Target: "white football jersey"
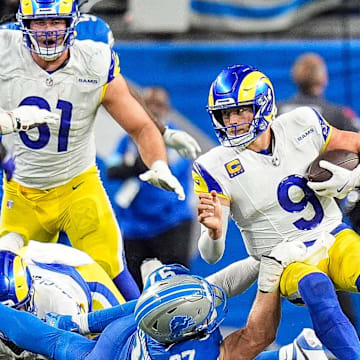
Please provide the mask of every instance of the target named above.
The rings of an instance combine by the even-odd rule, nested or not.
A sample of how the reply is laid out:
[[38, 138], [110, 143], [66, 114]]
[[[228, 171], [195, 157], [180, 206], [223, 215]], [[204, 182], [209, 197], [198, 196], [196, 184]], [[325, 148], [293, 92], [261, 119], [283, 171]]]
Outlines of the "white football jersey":
[[[64, 315], [75, 315], [89, 311], [89, 301], [91, 302], [87, 295], [86, 287], [80, 285], [84, 280], [77, 281], [72, 277], [70, 272], [65, 273], [69, 268], [62, 266], [63, 272], [47, 270], [45, 266], [44, 269], [40, 263], [37, 265], [28, 261], [28, 266], [33, 279], [33, 284], [35, 292], [34, 301], [36, 311], [35, 315], [43, 320], [48, 312], [53, 312]], [[26, 351], [16, 352], [17, 350], [12, 347], [15, 345], [8, 345], [0, 340], [0, 360], [5, 359], [21, 359], [25, 360], [46, 359], [40, 355]], [[53, 267], [55, 270], [54, 264], [47, 268]]]
[[230, 200], [231, 204], [230, 210], [231, 214], [242, 234], [248, 253], [256, 257], [271, 250], [274, 246], [284, 240], [300, 240], [304, 242], [316, 240], [322, 231], [330, 232], [342, 223], [342, 215], [334, 199], [316, 196], [314, 192], [306, 186], [307, 182], [304, 176], [309, 165], [326, 147], [332, 132], [331, 126], [316, 112], [312, 108], [302, 107], [278, 117], [271, 125], [274, 139], [272, 153], [267, 155], [246, 149], [242, 151], [236, 148], [216, 147], [198, 158], [194, 164], [193, 176], [194, 180], [194, 189], [196, 193], [215, 191], [221, 196]]
[[3, 140], [6, 146], [11, 149], [15, 157], [16, 168], [13, 179], [25, 186], [41, 189], [48, 189], [65, 183], [95, 164], [95, 142], [93, 129], [96, 112], [102, 100], [106, 84], [119, 72], [117, 55], [105, 44], [88, 40], [76, 41], [70, 49], [70, 56], [68, 61], [63, 67], [52, 73], [48, 73], [36, 64], [32, 57], [30, 52], [23, 44], [23, 36], [21, 31], [4, 30], [0, 31], [0, 47], [2, 51], [2, 58], [0, 70], [0, 107], [9, 111], [21, 105], [35, 105], [60, 114], [61, 118], [57, 125], [50, 125], [45, 124], [25, 132], [15, 133], [4, 136]]
[[[54, 312], [63, 315], [77, 315], [89, 312], [89, 304], [91, 307], [91, 294], [86, 283], [76, 271], [70, 272], [71, 267], [59, 267], [60, 270], [54, 271], [56, 266], [52, 265], [48, 266], [40, 264], [27, 264], [34, 282], [33, 284], [35, 291], [34, 301], [37, 317], [44, 319], [46, 314], [50, 312]], [[71, 276], [78, 276], [78, 278], [74, 278]], [[52, 267], [54, 270], [50, 270]]]

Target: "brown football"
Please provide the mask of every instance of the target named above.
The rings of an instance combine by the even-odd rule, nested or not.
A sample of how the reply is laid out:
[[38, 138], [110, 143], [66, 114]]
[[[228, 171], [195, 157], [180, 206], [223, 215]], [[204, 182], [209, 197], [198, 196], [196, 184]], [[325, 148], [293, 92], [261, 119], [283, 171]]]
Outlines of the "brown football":
[[318, 163], [322, 160], [325, 160], [331, 163], [342, 167], [347, 169], [352, 170], [360, 163], [359, 154], [351, 152], [344, 150], [330, 150], [322, 153], [311, 163], [306, 172], [306, 176], [309, 181], [316, 182], [321, 182], [329, 180], [333, 174], [327, 170], [320, 167]]

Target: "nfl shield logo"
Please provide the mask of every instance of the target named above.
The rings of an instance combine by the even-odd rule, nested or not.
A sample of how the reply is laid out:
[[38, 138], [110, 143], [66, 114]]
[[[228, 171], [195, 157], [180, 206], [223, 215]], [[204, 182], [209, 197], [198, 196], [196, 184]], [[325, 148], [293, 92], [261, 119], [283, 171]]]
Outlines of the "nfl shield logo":
[[14, 204], [13, 200], [8, 200], [7, 203], [7, 209], [12, 209]]

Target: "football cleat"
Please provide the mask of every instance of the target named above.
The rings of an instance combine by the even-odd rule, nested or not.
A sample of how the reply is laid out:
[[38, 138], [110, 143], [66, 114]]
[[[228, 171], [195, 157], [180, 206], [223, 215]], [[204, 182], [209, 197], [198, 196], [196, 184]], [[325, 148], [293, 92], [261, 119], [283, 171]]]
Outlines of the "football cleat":
[[305, 328], [295, 339], [292, 344], [287, 345], [280, 348], [279, 353], [279, 360], [327, 360], [328, 358], [325, 352], [322, 344], [315, 334], [313, 330], [309, 328]]

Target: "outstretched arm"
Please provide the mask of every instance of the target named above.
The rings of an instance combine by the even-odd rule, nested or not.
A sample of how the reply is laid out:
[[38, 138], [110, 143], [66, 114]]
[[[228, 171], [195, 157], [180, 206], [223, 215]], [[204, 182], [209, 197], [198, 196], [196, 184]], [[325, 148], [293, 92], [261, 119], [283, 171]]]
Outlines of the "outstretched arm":
[[251, 360], [273, 342], [275, 338], [280, 319], [280, 309], [279, 282], [284, 268], [291, 263], [298, 261], [302, 261], [306, 256], [306, 246], [300, 241], [293, 241], [291, 242], [283, 242], [279, 244], [273, 249], [269, 255], [263, 255], [261, 259], [258, 283], [259, 290], [250, 312], [246, 326], [225, 338], [220, 349], [220, 360]]
[[138, 101], [134, 97], [131, 93], [123, 76], [119, 74], [107, 86], [102, 103], [111, 116], [127, 131], [137, 145], [141, 158], [150, 170], [140, 176], [141, 180], [147, 181], [156, 186], [166, 190], [175, 192], [180, 200], [185, 200], [184, 189], [177, 179], [172, 174], [167, 164], [167, 158], [165, 146], [162, 136], [158, 128]]
[[272, 293], [266, 293], [258, 292], [250, 313], [245, 327], [232, 333], [226, 337], [221, 345], [221, 353], [220, 360], [248, 360], [252, 359], [274, 341], [277, 329], [280, 319], [280, 299], [279, 292], [278, 290]]
[[16, 310], [0, 304], [0, 332], [4, 335], [18, 346], [34, 353], [41, 354], [49, 358], [59, 360], [71, 360], [83, 359], [84, 354], [90, 352], [96, 343], [78, 334], [67, 332], [50, 326], [31, 314], [23, 311]]
[[114, 321], [129, 315], [133, 313], [136, 303], [136, 299], [128, 302], [111, 308], [95, 311], [90, 313], [70, 316], [66, 315], [60, 315], [53, 313], [46, 314], [46, 322], [55, 327], [66, 330], [78, 332], [84, 335], [91, 333], [101, 333], [108, 325]]

